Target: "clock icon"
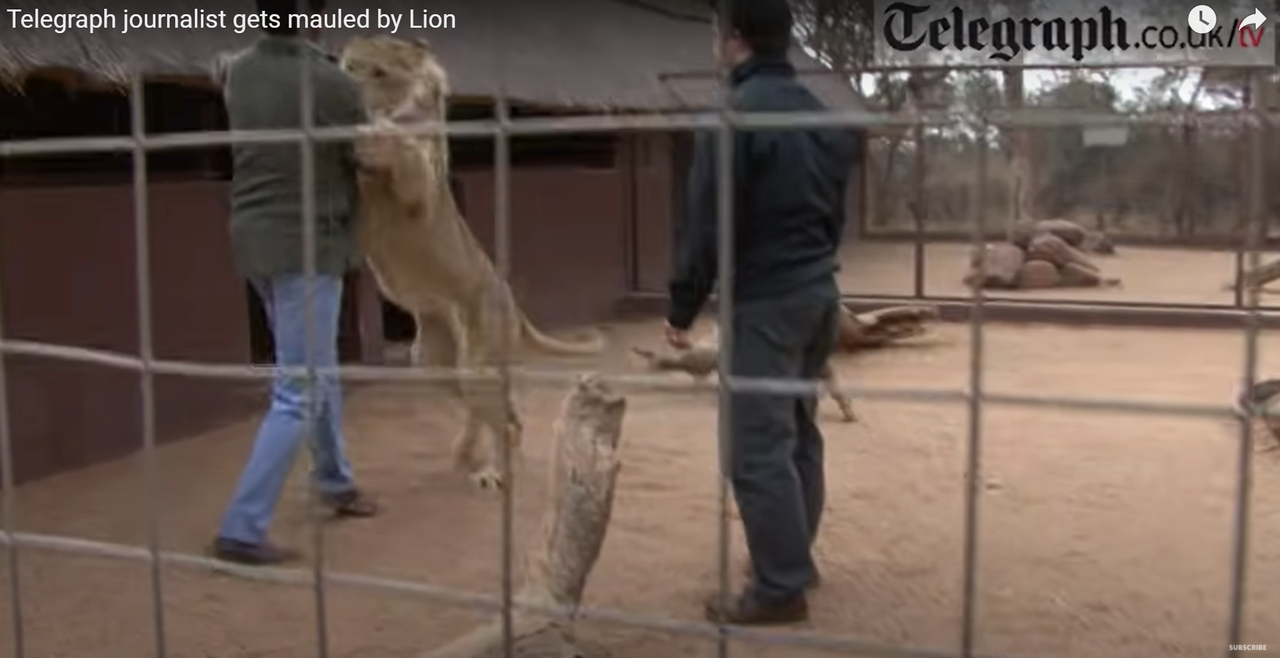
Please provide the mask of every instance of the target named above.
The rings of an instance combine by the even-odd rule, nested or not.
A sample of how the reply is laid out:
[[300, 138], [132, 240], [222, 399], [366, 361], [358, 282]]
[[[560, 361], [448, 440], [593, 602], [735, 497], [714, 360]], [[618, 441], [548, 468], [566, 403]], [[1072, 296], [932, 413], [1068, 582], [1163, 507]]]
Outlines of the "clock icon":
[[1188, 17], [1188, 24], [1190, 29], [1199, 34], [1205, 34], [1211, 31], [1216, 25], [1216, 13], [1212, 8], [1206, 5], [1198, 5], [1190, 10]]

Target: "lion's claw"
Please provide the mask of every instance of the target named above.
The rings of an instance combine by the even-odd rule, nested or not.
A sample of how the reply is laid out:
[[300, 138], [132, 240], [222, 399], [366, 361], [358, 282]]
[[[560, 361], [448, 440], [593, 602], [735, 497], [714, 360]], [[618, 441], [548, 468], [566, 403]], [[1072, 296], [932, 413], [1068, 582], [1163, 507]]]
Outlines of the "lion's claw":
[[471, 474], [470, 479], [474, 485], [483, 490], [491, 490], [499, 491], [504, 488], [504, 482], [502, 474], [493, 469], [485, 469]]

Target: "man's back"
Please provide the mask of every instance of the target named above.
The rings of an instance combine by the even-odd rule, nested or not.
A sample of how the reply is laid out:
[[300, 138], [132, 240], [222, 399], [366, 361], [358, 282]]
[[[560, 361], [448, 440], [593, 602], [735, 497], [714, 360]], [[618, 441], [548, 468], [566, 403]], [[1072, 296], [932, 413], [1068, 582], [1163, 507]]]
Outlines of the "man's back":
[[[363, 124], [366, 120], [355, 84], [316, 48], [298, 37], [267, 37], [235, 58], [228, 66], [224, 89], [230, 125], [233, 131], [302, 128], [301, 98], [305, 59], [310, 59], [315, 127]], [[302, 271], [302, 170], [300, 145], [296, 143], [250, 144], [233, 145], [233, 175], [231, 185], [231, 228], [237, 268], [242, 274], [267, 276]], [[315, 201], [317, 232], [317, 272], [338, 275], [357, 263], [353, 233], [359, 198], [355, 162], [349, 142], [317, 142], [314, 147]]]
[[[734, 213], [736, 221], [736, 296], [747, 299], [783, 294], [817, 282], [827, 281], [839, 267], [839, 248], [845, 223], [847, 184], [858, 154], [858, 144], [851, 130], [814, 128], [810, 129], [757, 130], [741, 133], [736, 143], [746, 151], [738, 160]], [[732, 102], [736, 110], [745, 113], [815, 112], [825, 110], [824, 104], [796, 79], [792, 66], [784, 61], [761, 60], [746, 63], [737, 73]]]

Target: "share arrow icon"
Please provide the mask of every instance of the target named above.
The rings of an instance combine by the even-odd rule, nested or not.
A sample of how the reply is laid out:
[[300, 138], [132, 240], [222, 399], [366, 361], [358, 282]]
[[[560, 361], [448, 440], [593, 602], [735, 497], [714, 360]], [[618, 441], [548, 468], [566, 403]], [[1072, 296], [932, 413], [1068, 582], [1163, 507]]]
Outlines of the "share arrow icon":
[[1255, 8], [1254, 13], [1244, 18], [1239, 25], [1238, 31], [1242, 31], [1247, 26], [1260, 27], [1267, 19], [1261, 12], [1259, 9]]

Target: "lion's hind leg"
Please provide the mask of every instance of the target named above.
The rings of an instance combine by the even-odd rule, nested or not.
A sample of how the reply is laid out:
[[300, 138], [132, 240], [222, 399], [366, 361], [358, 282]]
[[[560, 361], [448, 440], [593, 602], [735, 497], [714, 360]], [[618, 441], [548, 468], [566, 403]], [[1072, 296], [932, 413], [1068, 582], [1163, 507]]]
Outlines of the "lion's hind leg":
[[841, 385], [832, 366], [828, 362], [823, 368], [821, 375], [822, 386], [830, 397], [837, 405], [845, 422], [857, 422], [857, 417], [854, 411], [852, 402], [848, 395], [841, 390]]
[[[467, 408], [467, 425], [459, 443], [454, 446], [455, 463], [469, 470], [469, 477], [476, 486], [483, 489], [502, 489], [506, 484], [506, 474], [511, 472], [507, 458], [520, 459], [523, 426], [509, 390], [505, 390], [501, 381], [486, 379], [463, 382], [464, 402]], [[475, 458], [476, 443], [482, 431], [487, 437], [487, 459], [479, 460]]]
[[483, 371], [485, 376], [481, 378], [467, 378], [460, 382], [464, 403], [467, 408], [468, 420], [461, 444], [455, 445], [454, 458], [471, 457], [482, 427], [488, 437], [488, 459], [476, 469], [474, 459], [467, 465], [472, 467], [469, 478], [481, 489], [500, 489], [507, 485], [505, 474], [512, 472], [506, 459], [509, 455], [519, 460], [523, 427], [509, 387], [493, 376], [500, 354], [488, 347], [492, 340], [484, 333], [487, 329], [484, 318], [488, 317], [487, 309], [480, 309], [473, 317], [479, 320], [465, 324], [464, 338], [456, 341], [460, 366], [475, 372]]
[[[465, 368], [466, 339], [463, 325], [454, 310], [429, 313], [415, 313], [416, 333], [414, 342], [410, 352], [413, 365], [421, 367], [429, 365], [459, 369]], [[457, 402], [462, 404], [465, 414], [463, 426], [450, 444], [451, 460], [455, 469], [462, 472], [471, 473], [479, 467], [479, 459], [476, 454], [480, 432], [483, 426], [469, 402], [467, 382], [460, 378], [445, 384], [445, 389]]]
[[415, 328], [415, 338], [410, 349], [410, 361], [412, 365], [419, 366], [456, 367], [459, 361], [458, 348], [458, 339], [459, 331], [454, 313], [445, 311], [413, 313]]
[[476, 391], [469, 401], [470, 413], [484, 429], [488, 440], [488, 459], [470, 474], [470, 480], [481, 489], [501, 489], [507, 486], [507, 475], [513, 471], [513, 466], [521, 460], [522, 422], [511, 398], [500, 392], [498, 384], [489, 384], [484, 391]]
[[452, 442], [450, 448], [452, 464], [455, 470], [469, 474], [479, 470], [482, 464], [477, 452], [480, 434], [484, 426], [464, 398], [463, 402], [467, 405], [465, 412], [466, 417], [463, 428]]

